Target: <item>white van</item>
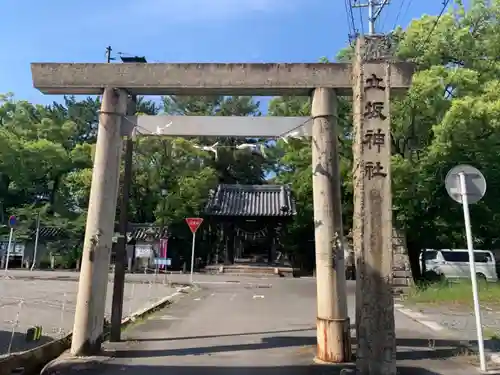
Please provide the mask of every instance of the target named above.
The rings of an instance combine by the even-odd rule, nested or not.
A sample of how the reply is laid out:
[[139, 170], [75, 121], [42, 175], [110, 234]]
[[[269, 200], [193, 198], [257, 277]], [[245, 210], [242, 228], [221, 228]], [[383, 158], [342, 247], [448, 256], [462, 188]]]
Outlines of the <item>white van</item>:
[[[448, 279], [455, 279], [470, 278], [470, 274], [469, 255], [467, 249], [442, 249], [438, 250], [430, 249], [426, 249], [425, 254], [425, 259], [426, 271], [441, 277]], [[495, 258], [492, 252], [487, 250], [474, 250], [476, 274], [478, 278], [490, 282], [497, 282], [498, 278], [496, 270], [496, 263]], [[422, 258], [423, 252], [419, 256], [421, 272], [422, 270]]]

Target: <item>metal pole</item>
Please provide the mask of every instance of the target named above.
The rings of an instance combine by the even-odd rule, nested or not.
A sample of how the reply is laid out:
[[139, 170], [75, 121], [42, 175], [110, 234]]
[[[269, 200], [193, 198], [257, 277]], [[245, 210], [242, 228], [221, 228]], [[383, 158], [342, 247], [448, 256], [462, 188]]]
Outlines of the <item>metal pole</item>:
[[9, 271], [8, 270], [9, 261], [10, 257], [10, 250], [12, 242], [13, 237], [13, 233], [14, 229], [15, 228], [11, 227], [9, 237], [7, 250], [5, 262], [5, 272]]
[[190, 279], [190, 283], [193, 283], [193, 279], [194, 263], [195, 250], [196, 236], [196, 232], [193, 232], [192, 246], [191, 259]]
[[313, 203], [314, 207], [316, 265], [317, 301], [317, 360], [336, 363], [349, 362], [351, 358], [350, 323], [347, 311], [347, 305], [343, 239], [340, 176], [336, 123], [336, 113], [337, 99], [334, 90], [323, 88], [316, 88], [313, 93], [311, 114], [313, 119], [312, 132]]
[[[164, 189], [161, 190], [162, 204], [162, 210], [160, 228], [159, 234], [160, 246], [160, 252], [159, 257], [163, 259], [164, 257], [165, 259], [163, 252], [163, 246], [164, 242], [163, 239], [163, 235], [165, 227], [165, 215], [167, 210], [167, 206], [166, 202], [167, 198], [163, 193]], [[159, 265], [156, 265], [156, 268], [159, 269]], [[164, 270], [166, 273], [166, 264]]]
[[368, 34], [370, 35], [374, 35], [375, 33], [375, 24], [374, 11], [374, 7], [375, 5], [374, 0], [368, 0], [368, 21], [369, 27]]
[[123, 90], [109, 87], [104, 89], [101, 107], [91, 186], [79, 283], [74, 321], [73, 334], [71, 345], [71, 354], [75, 356], [88, 356], [100, 352], [103, 328], [110, 256], [114, 226], [119, 177], [122, 142], [120, 132], [122, 120], [126, 112], [127, 100], [127, 93]]
[[[125, 273], [127, 262], [127, 251], [128, 211], [130, 191], [130, 186], [132, 182], [133, 146], [133, 140], [132, 136], [128, 136], [126, 143], [124, 173], [122, 189], [122, 195], [120, 205], [120, 220], [119, 227], [120, 235], [117, 242], [114, 275], [111, 316], [110, 339], [111, 342], [117, 342], [121, 340], [121, 324], [123, 312], [123, 306], [125, 282]], [[135, 114], [137, 101], [136, 95], [132, 95], [127, 112], [130, 115]]]
[[462, 172], [459, 174], [460, 184], [460, 188], [462, 199], [467, 246], [469, 255], [469, 259], [472, 288], [474, 309], [478, 343], [480, 364], [480, 370], [484, 373], [487, 369], [484, 348], [484, 344], [482, 328], [481, 315], [478, 292], [478, 288], [476, 272], [473, 242], [470, 216], [467, 193], [466, 175]]
[[114, 60], [111, 56], [112, 49], [111, 46], [108, 46], [106, 49], [106, 57], [107, 63], [111, 63], [112, 60]]
[[383, 0], [379, 1], [375, 0], [367, 0], [367, 3], [360, 4], [355, 0], [354, 4], [351, 5], [352, 8], [368, 8], [368, 35], [375, 35], [375, 24], [378, 18], [385, 7], [385, 6], [389, 4], [390, 0]]
[[40, 222], [41, 211], [39, 210], [37, 215], [36, 230], [35, 242], [34, 246], [33, 261], [30, 270], [33, 271], [36, 264], [37, 252], [39, 238]]

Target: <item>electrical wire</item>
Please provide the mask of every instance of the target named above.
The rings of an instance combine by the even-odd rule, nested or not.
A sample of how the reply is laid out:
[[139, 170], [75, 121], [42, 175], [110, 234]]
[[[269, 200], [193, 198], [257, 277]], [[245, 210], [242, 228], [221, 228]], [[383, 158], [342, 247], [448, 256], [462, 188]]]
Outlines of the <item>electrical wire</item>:
[[406, 6], [404, 11], [401, 14], [401, 18], [404, 19], [408, 13], [411, 5], [412, 5], [413, 0], [409, 0]]
[[[402, 14], [403, 8], [406, 2], [406, 0], [401, 0], [400, 5], [397, 12], [392, 29], [394, 30], [397, 26], [400, 16], [402, 16]], [[406, 10], [405, 14], [409, 8], [410, 3], [411, 5], [412, 0], [409, 0], [407, 4]]]
[[352, 0], [344, 0], [345, 9], [346, 11], [347, 23], [349, 31], [348, 40], [349, 40], [351, 45], [352, 45], [352, 38], [354, 38], [357, 36], [358, 32], [357, 28], [356, 28], [354, 15], [353, 13]]
[[359, 12], [361, 27], [361, 34], [363, 35], [365, 34], [364, 27], [364, 20], [362, 8], [360, 6], [359, 11]]
[[[383, 12], [383, 18], [382, 18], [379, 20], [375, 19], [375, 21], [374, 22], [378, 23], [380, 30], [384, 30], [385, 20], [386, 22], [387, 16], [388, 13]], [[389, 4], [389, 1], [387, 0], [388, 1], [383, 1], [378, 5], [379, 7], [377, 11], [379, 15], [382, 14], [383, 9]], [[406, 0], [402, 0], [404, 1]]]
[[[443, 3], [443, 5], [440, 12], [434, 22], [425, 40], [419, 48], [419, 49], [425, 47], [428, 43], [433, 33], [436, 29], [444, 13], [450, 2], [450, 0], [443, 0], [442, 5]], [[450, 77], [450, 82], [456, 73], [457, 73], [458, 69], [456, 69], [452, 74]], [[447, 87], [446, 92], [451, 96], [453, 96], [451, 92]]]
[[450, 0], [443, 0], [443, 6], [432, 27], [429, 33], [424, 42], [422, 47], [424, 47], [429, 41], [439, 22], [445, 11], [447, 7], [450, 2]]
[[[434, 31], [435, 31], [437, 26], [447, 7], [450, 2], [450, 0], [443, 0], [442, 5], [443, 3], [443, 6], [441, 10], [433, 24], [426, 38], [425, 39], [424, 43], [422, 43], [417, 50], [419, 50], [424, 47], [429, 41]], [[457, 72], [457, 70], [455, 70], [452, 74], [450, 78], [450, 80], [452, 79]], [[453, 95], [452, 94], [447, 87], [446, 92], [451, 95]], [[411, 113], [414, 109], [414, 108], [407, 112]], [[415, 129], [413, 129], [414, 133]]]

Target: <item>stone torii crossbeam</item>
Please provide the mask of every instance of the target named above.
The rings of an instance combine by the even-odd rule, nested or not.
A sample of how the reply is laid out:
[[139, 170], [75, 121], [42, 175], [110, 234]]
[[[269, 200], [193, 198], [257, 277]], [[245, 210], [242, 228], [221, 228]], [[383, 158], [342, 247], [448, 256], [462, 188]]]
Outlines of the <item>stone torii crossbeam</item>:
[[[100, 338], [102, 333], [108, 271], [118, 188], [121, 147], [121, 136], [130, 134], [133, 126], [139, 125], [152, 134], [167, 118], [136, 117], [131, 121], [126, 115], [128, 95], [260, 95], [264, 96], [287, 95], [312, 96], [312, 125], [303, 127], [300, 134], [312, 137], [313, 192], [314, 206], [317, 290], [317, 360], [325, 362], [345, 362], [351, 360], [350, 325], [346, 303], [340, 184], [336, 133], [337, 111], [337, 95], [354, 95], [355, 123], [358, 134], [365, 123], [361, 118], [377, 118], [381, 112], [385, 120], [378, 124], [388, 137], [389, 114], [388, 109], [389, 93], [405, 92], [410, 85], [413, 67], [405, 63], [366, 62], [358, 51], [355, 64], [325, 63], [250, 64], [244, 63], [219, 64], [213, 63], [200, 64], [136, 63], [112, 64], [100, 63], [35, 63], [31, 65], [34, 87], [47, 94], [102, 95], [102, 99], [91, 189], [71, 350], [73, 355], [91, 355], [100, 349]], [[366, 250], [358, 251], [358, 265], [367, 264], [386, 274], [367, 273], [364, 266], [359, 267], [363, 275], [360, 285], [378, 284], [389, 276], [385, 264], [392, 250], [386, 237], [387, 230], [377, 232], [376, 227], [391, 227], [391, 221], [386, 219], [390, 200], [390, 180], [375, 186], [365, 175], [374, 169], [366, 167], [376, 162], [383, 163], [387, 171], [391, 170], [386, 153], [390, 143], [384, 138], [385, 152], [376, 160], [365, 160], [362, 146], [355, 149], [358, 181], [355, 190], [368, 184], [372, 192], [377, 189], [382, 196], [373, 210], [365, 212], [373, 226], [358, 225], [358, 242], [371, 236], [377, 237], [373, 250], [379, 254], [371, 257]], [[302, 119], [298, 118], [224, 119], [193, 122], [191, 117], [174, 119], [183, 125], [171, 125], [161, 135], [193, 136], [197, 135], [258, 136], [274, 137], [294, 128]], [[387, 355], [395, 352], [394, 343], [391, 347], [390, 332], [363, 331], [365, 315], [357, 313], [358, 333], [372, 333], [376, 335], [361, 351], [364, 355], [357, 366], [368, 374], [395, 375], [395, 363], [367, 368], [366, 362], [387, 363]], [[372, 98], [361, 93], [365, 70], [379, 75], [387, 86], [386, 95]], [[376, 299], [368, 299], [358, 296], [358, 303], [364, 304], [363, 311], [372, 310], [377, 317], [381, 317], [381, 311], [390, 315], [383, 317], [385, 324], [393, 317], [384, 305], [382, 309]], [[376, 111], [359, 110], [374, 104], [366, 99], [376, 100]], [[372, 350], [371, 344], [384, 344], [379, 350]], [[357, 143], [365, 144], [365, 140], [356, 135]], [[359, 205], [358, 218], [364, 207]]]

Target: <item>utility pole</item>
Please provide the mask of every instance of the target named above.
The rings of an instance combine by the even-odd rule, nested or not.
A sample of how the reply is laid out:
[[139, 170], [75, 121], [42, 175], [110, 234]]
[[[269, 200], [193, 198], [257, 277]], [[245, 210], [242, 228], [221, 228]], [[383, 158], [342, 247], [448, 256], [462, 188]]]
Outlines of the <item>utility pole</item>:
[[36, 225], [35, 243], [34, 246], [33, 259], [30, 271], [33, 271], [36, 265], [37, 253], [38, 246], [39, 240], [40, 224], [41, 214], [41, 210], [39, 209], [37, 214]]
[[347, 305], [342, 216], [340, 179], [337, 133], [337, 98], [334, 89], [318, 88], [313, 91], [311, 115], [313, 120], [312, 129], [312, 154], [315, 237], [317, 300], [317, 353], [316, 358], [319, 362], [336, 363], [349, 362], [351, 358], [350, 322], [347, 310]]
[[112, 60], [114, 60], [116, 59], [111, 56], [112, 48], [113, 47], [109, 46], [107, 47], [106, 48], [106, 57], [107, 63], [111, 63]]
[[367, 0], [367, 3], [359, 3], [359, 0], [354, 0], [354, 3], [352, 4], [352, 8], [368, 8], [368, 35], [375, 35], [375, 24], [385, 6], [389, 4], [390, 0], [383, 0], [379, 1], [373, 0]]

